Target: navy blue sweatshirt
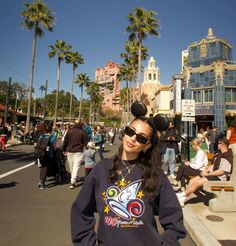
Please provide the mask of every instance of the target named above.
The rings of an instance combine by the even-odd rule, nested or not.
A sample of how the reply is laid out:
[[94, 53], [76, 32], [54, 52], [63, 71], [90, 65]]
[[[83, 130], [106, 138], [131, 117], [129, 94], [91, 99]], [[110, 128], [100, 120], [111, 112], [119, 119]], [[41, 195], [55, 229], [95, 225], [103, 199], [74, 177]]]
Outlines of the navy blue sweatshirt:
[[[158, 185], [153, 202], [148, 202], [143, 185], [143, 170], [139, 165], [135, 165], [131, 172], [126, 176], [124, 182], [120, 176], [117, 181], [113, 184], [108, 181], [109, 171], [113, 164], [113, 158], [103, 160], [96, 165], [86, 180], [78, 196], [72, 206], [71, 213], [71, 230], [72, 240], [75, 246], [81, 245], [86, 246], [103, 245], [110, 246], [119, 246], [130, 245], [134, 246], [153, 245], [179, 245], [178, 239], [185, 237], [186, 233], [183, 223], [183, 216], [181, 208], [171, 185], [165, 174], [161, 171], [158, 181]], [[164, 229], [164, 233], [160, 235], [157, 230], [156, 223], [154, 216], [159, 216], [160, 223]], [[99, 222], [97, 234], [94, 229], [95, 223], [94, 212], [98, 212], [99, 216]]]

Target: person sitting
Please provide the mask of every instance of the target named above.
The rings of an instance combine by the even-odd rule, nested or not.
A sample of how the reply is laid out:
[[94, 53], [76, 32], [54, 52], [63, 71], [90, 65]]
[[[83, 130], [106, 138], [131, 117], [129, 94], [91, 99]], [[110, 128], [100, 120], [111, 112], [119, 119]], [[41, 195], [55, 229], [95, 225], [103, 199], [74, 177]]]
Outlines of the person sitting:
[[[179, 167], [177, 173], [176, 178], [172, 185], [175, 191], [177, 191], [180, 189], [185, 191], [186, 179], [189, 176], [199, 176], [201, 172], [205, 170], [206, 169], [208, 164], [208, 160], [207, 156], [205, 152], [201, 147], [201, 141], [197, 138], [196, 138], [192, 140], [191, 145], [193, 149], [197, 152], [194, 158], [193, 158], [189, 161], [184, 162], [184, 164], [180, 166]], [[179, 187], [179, 182], [180, 180], [181, 187]]]
[[186, 190], [179, 193], [177, 193], [177, 196], [181, 206], [185, 206], [184, 205], [186, 201], [192, 193], [193, 193], [199, 188], [203, 186], [205, 182], [209, 181], [207, 180], [214, 181], [225, 181], [227, 180], [229, 175], [232, 171], [233, 158], [233, 154], [232, 150], [228, 148], [229, 146], [229, 140], [225, 138], [221, 138], [218, 142], [218, 150], [220, 151], [215, 157], [213, 161], [213, 165], [209, 166], [206, 170], [201, 172], [200, 176], [195, 177], [191, 179], [189, 185], [188, 185]]

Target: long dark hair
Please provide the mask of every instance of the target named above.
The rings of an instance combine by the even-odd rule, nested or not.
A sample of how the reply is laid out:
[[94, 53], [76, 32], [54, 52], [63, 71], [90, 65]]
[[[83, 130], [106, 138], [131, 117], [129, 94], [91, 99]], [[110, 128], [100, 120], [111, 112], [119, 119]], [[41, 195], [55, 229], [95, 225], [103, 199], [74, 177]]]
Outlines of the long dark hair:
[[[151, 145], [151, 147], [145, 152], [140, 152], [138, 157], [136, 161], [143, 168], [144, 172], [144, 188], [147, 194], [147, 196], [148, 200], [152, 201], [154, 198], [154, 196], [157, 186], [158, 177], [160, 173], [161, 167], [161, 160], [159, 148], [159, 139], [158, 134], [151, 120], [151, 119], [144, 117], [140, 118], [136, 118], [132, 121], [131, 125], [135, 120], [140, 120], [148, 124], [152, 130]], [[119, 149], [118, 153], [113, 160], [113, 165], [109, 172], [109, 178], [110, 182], [114, 183], [117, 180], [118, 176], [118, 168], [121, 161], [121, 157], [123, 152], [123, 144], [122, 144]]]

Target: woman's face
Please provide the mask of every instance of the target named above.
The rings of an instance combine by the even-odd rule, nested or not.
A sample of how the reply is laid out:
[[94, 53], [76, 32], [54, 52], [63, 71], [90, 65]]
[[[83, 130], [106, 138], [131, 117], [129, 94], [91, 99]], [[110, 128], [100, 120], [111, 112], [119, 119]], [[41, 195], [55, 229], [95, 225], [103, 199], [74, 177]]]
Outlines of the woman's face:
[[192, 147], [194, 150], [198, 150], [200, 146], [196, 143], [194, 142], [192, 142]]
[[[151, 143], [152, 131], [151, 127], [146, 123], [141, 120], [134, 120], [130, 126], [129, 126], [131, 130], [129, 132], [133, 133], [132, 134], [132, 136], [127, 135], [127, 133], [126, 132], [123, 138], [123, 151], [130, 155], [134, 154], [137, 158], [138, 154], [142, 151], [146, 151], [146, 150], [151, 147]], [[145, 138], [148, 140], [147, 143], [140, 143], [140, 139], [141, 137], [141, 140], [145, 140]]]

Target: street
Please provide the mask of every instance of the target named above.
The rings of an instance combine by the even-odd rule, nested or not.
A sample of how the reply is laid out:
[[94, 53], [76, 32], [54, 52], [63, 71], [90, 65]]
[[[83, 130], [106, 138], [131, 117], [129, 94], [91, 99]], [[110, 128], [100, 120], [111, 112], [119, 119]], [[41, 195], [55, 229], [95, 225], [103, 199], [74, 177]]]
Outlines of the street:
[[[5, 153], [0, 152], [0, 209], [1, 213], [0, 234], [0, 246], [11, 246], [15, 245], [22, 246], [72, 246], [70, 235], [70, 209], [72, 204], [78, 193], [81, 186], [77, 187], [73, 190], [70, 190], [67, 183], [58, 185], [52, 177], [47, 183], [49, 187], [45, 190], [39, 190], [37, 186], [39, 178], [39, 169], [33, 163], [33, 145], [19, 145], [9, 147]], [[105, 157], [109, 157], [113, 155], [117, 149], [118, 143], [112, 146], [107, 144], [105, 148]], [[185, 240], [181, 240], [181, 245], [186, 246], [195, 245], [188, 235]], [[6, 176], [4, 176], [6, 173], [32, 163], [28, 167]], [[79, 177], [84, 176], [84, 167], [82, 166], [79, 172]]]

